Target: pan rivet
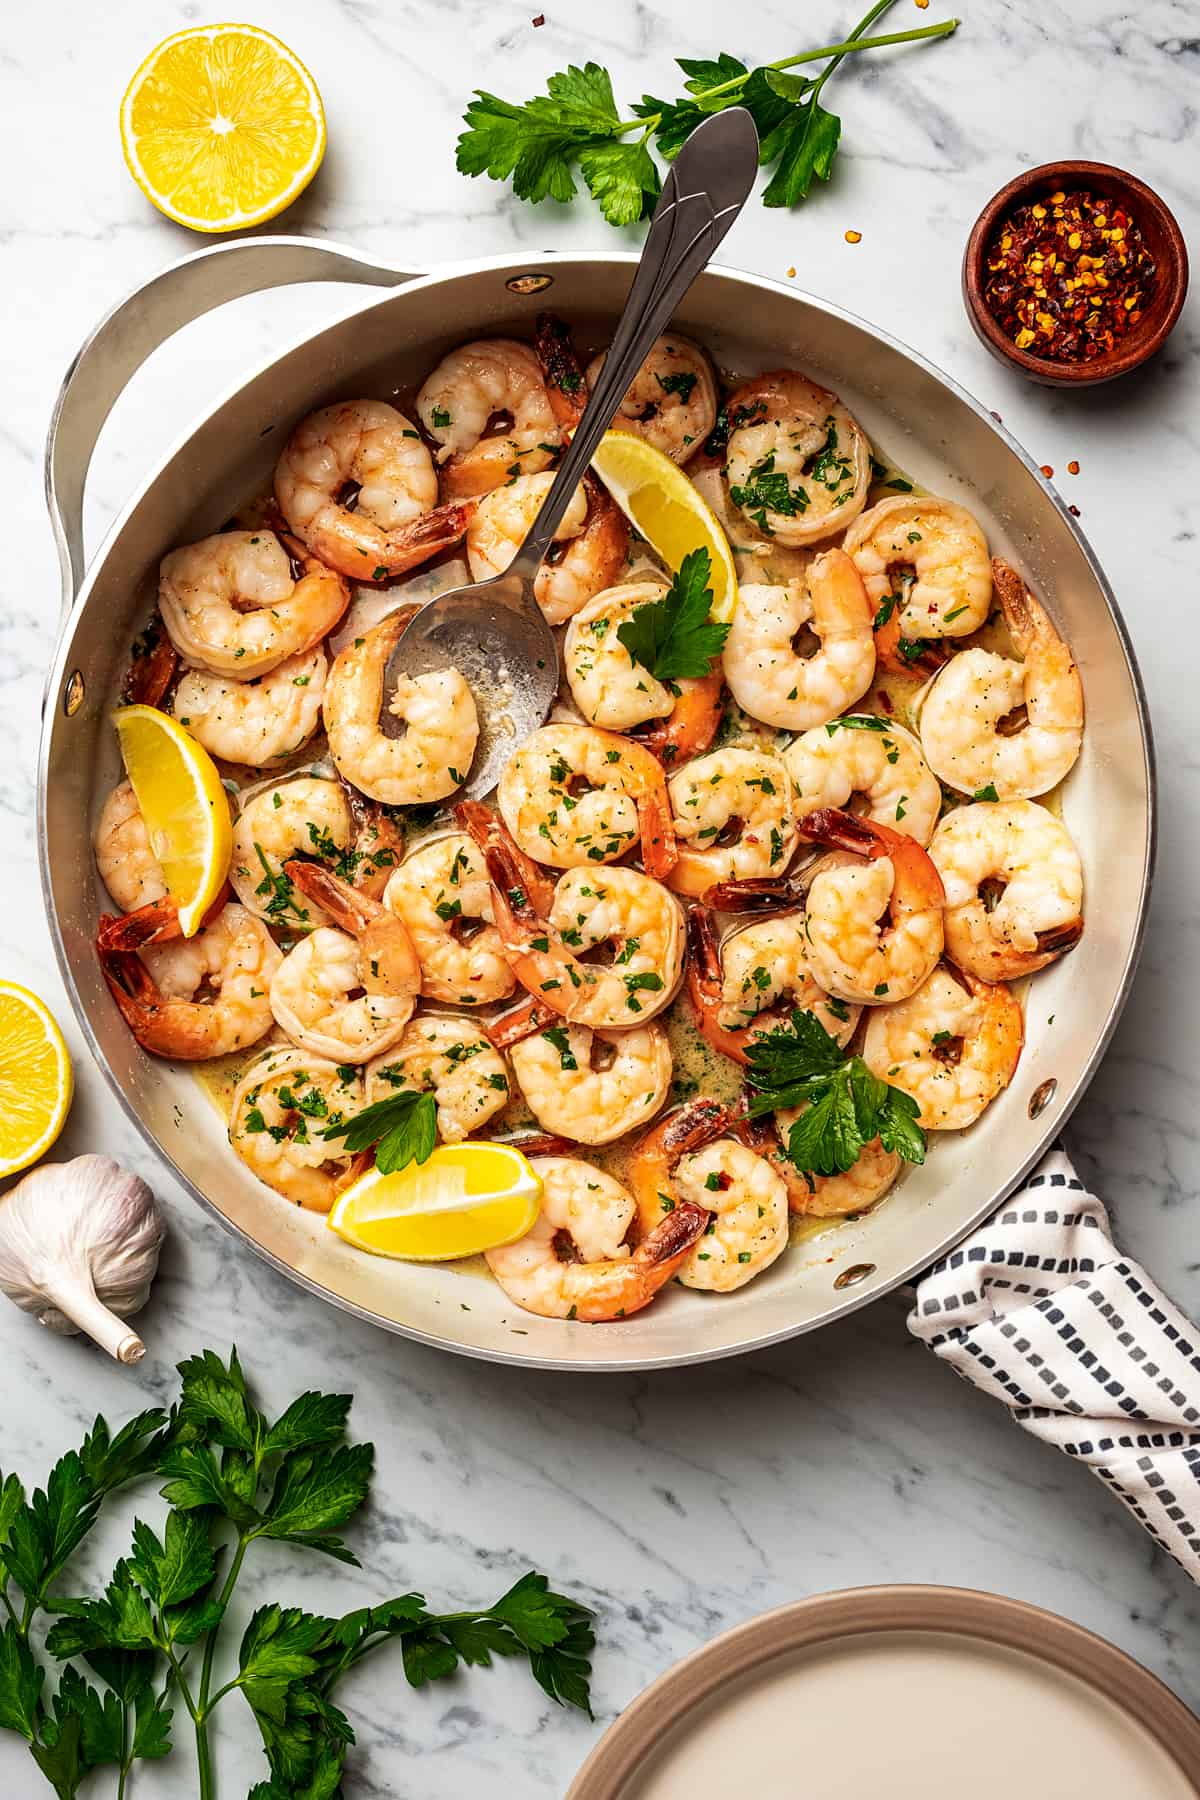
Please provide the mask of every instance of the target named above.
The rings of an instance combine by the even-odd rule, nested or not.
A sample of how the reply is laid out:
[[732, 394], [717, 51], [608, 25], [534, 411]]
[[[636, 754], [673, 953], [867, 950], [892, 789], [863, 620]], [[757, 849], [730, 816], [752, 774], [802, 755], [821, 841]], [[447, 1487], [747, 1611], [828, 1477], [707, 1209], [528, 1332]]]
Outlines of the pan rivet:
[[1032, 1119], [1037, 1119], [1052, 1101], [1057, 1091], [1057, 1081], [1054, 1077], [1043, 1082], [1036, 1088], [1029, 1101], [1028, 1108], [1028, 1116]]
[[833, 1284], [836, 1290], [841, 1290], [856, 1285], [875, 1272], [876, 1265], [868, 1263], [851, 1266], [839, 1274], [835, 1279]]
[[66, 717], [73, 717], [79, 710], [83, 704], [85, 696], [85, 684], [80, 670], [76, 669], [68, 676], [63, 695], [63, 707]]
[[517, 295], [533, 295], [543, 292], [553, 283], [554, 277], [544, 273], [529, 273], [509, 278], [504, 282], [507, 289]]

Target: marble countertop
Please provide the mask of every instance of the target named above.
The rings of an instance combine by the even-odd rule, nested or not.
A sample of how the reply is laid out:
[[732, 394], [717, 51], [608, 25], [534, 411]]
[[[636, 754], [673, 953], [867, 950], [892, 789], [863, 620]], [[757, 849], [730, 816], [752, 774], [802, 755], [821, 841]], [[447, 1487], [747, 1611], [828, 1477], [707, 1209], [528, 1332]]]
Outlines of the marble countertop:
[[[1047, 1605], [1106, 1635], [1199, 1703], [1200, 1596], [1088, 1474], [1030, 1440], [907, 1337], [899, 1298], [765, 1355], [685, 1372], [582, 1380], [474, 1364], [396, 1340], [320, 1305], [218, 1233], [133, 1139], [71, 1023], [42, 916], [35, 865], [34, 776], [41, 680], [55, 634], [58, 576], [40, 498], [42, 436], [60, 375], [89, 325], [130, 286], [198, 243], [151, 211], [124, 172], [115, 109], [129, 72], [156, 39], [203, 16], [195, 5], [130, 0], [113, 10], [62, 0], [50, 29], [35, 12], [11, 15], [0, 60], [0, 239], [7, 325], [0, 343], [0, 486], [19, 525], [0, 585], [0, 679], [9, 750], [0, 778], [5, 849], [0, 971], [37, 987], [60, 1015], [77, 1058], [79, 1091], [60, 1153], [104, 1147], [156, 1182], [172, 1232], [144, 1329], [150, 1354], [132, 1373], [0, 1306], [4, 1367], [0, 1461], [38, 1480], [99, 1408], [114, 1420], [171, 1393], [179, 1356], [233, 1340], [269, 1400], [322, 1384], [355, 1391], [354, 1429], [378, 1445], [377, 1502], [353, 1536], [364, 1570], [347, 1572], [268, 1547], [244, 1584], [246, 1605], [271, 1596], [340, 1609], [415, 1585], [449, 1605], [488, 1600], [531, 1565], [598, 1608], [597, 1726], [555, 1709], [511, 1666], [414, 1694], [383, 1660], [354, 1689], [355, 1793], [555, 1796], [619, 1707], [679, 1656], [760, 1609], [825, 1588], [889, 1580], [987, 1587]], [[1189, 2], [964, 0], [965, 26], [950, 43], [846, 71], [836, 90], [847, 142], [832, 185], [794, 215], [751, 208], [724, 245], [722, 260], [807, 285], [914, 344], [994, 407], [1079, 509], [1129, 620], [1157, 729], [1163, 829], [1153, 911], [1140, 977], [1111, 1050], [1069, 1133], [1070, 1147], [1113, 1210], [1120, 1238], [1195, 1316], [1199, 1311], [1197, 1081], [1195, 672], [1200, 303], [1194, 298], [1157, 368], [1110, 390], [1075, 397], [1021, 385], [976, 345], [958, 298], [959, 259], [969, 224], [988, 195], [1018, 168], [1061, 155], [1104, 157], [1134, 169], [1164, 194], [1195, 243], [1200, 54]], [[462, 255], [613, 242], [591, 208], [530, 210], [492, 182], [467, 183], [452, 168], [456, 118], [475, 83], [521, 99], [565, 61], [603, 60], [623, 97], [671, 90], [671, 54], [778, 57], [829, 31], [838, 14], [759, 0], [749, 18], [703, 0], [612, 0], [604, 8], [547, 0], [544, 27], [532, 27], [533, 0], [393, 5], [378, 0], [258, 0], [255, 20], [282, 33], [318, 75], [332, 136], [324, 169], [282, 228], [334, 236], [416, 269]], [[91, 543], [180, 423], [279, 337], [338, 308], [337, 291], [308, 289], [242, 302], [192, 327], [138, 376], [104, 432], [89, 492]], [[251, 1722], [232, 1702], [220, 1732], [225, 1793], [241, 1792], [261, 1768]], [[14, 1793], [34, 1791], [23, 1749], [2, 1735], [0, 1777]], [[193, 1780], [183, 1757], [135, 1790], [184, 1795]], [[938, 18], [902, 0], [888, 28]]]

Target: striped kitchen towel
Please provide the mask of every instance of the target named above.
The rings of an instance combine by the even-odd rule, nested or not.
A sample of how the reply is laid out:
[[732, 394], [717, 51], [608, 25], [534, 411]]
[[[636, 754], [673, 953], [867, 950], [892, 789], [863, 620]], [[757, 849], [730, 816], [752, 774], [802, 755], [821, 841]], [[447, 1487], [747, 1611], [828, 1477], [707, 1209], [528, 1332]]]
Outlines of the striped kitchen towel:
[[1021, 1427], [1089, 1465], [1196, 1581], [1200, 1577], [1200, 1334], [1139, 1266], [1114, 1246], [1105, 1207], [1082, 1185], [1066, 1155], [1056, 1147], [1001, 1210], [918, 1281], [908, 1329], [964, 1377], [1008, 1406]]

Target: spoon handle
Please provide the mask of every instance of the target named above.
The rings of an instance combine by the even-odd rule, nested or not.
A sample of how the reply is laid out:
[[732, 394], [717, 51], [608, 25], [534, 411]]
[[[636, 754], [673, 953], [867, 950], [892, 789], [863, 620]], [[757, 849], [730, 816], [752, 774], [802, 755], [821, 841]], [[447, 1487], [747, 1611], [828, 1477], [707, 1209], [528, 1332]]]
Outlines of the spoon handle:
[[539, 567], [575, 491], [628, 386], [685, 293], [712, 256], [740, 212], [753, 187], [758, 158], [758, 135], [750, 112], [739, 106], [707, 118], [691, 133], [668, 172], [626, 303], [598, 380], [544, 502], [509, 571], [531, 579]]

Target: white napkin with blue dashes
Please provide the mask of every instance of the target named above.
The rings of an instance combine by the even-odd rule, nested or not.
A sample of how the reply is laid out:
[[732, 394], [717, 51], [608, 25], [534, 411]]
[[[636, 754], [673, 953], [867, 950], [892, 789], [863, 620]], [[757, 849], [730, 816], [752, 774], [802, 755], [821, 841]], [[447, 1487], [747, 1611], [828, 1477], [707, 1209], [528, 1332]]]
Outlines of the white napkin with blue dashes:
[[1001, 1210], [919, 1280], [908, 1329], [962, 1376], [1009, 1407], [1021, 1427], [1089, 1465], [1196, 1581], [1200, 1582], [1200, 1333], [1135, 1262], [1114, 1246], [1105, 1207], [1083, 1187], [1065, 1153], [1055, 1148]]

